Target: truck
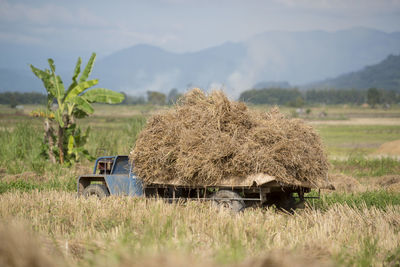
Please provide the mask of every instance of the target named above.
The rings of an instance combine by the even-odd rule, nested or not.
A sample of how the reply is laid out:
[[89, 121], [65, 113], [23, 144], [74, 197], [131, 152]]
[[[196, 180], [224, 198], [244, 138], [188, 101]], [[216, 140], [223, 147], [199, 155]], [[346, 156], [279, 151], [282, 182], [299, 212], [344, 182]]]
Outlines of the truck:
[[[249, 175], [245, 179], [231, 178], [224, 179], [222, 183], [210, 186], [198, 185], [183, 185], [177, 180], [172, 180], [166, 184], [166, 183], [156, 180], [149, 184], [145, 184], [134, 172], [134, 166], [126, 155], [118, 155], [116, 156], [105, 156], [97, 158], [92, 174], [83, 175], [78, 178], [77, 183], [77, 195], [86, 197], [95, 196], [101, 199], [111, 195], [153, 198], [160, 198], [169, 202], [194, 200], [201, 201], [210, 201], [217, 207], [229, 209], [235, 212], [238, 212], [248, 207], [255, 206], [269, 206], [274, 205], [278, 208], [284, 210], [291, 211], [295, 209], [304, 207], [304, 202], [306, 198], [319, 198], [319, 191], [317, 196], [306, 197], [305, 194], [310, 193], [314, 186], [305, 182], [294, 184], [286, 184], [279, 182], [272, 176], [263, 174]], [[327, 184], [326, 188], [330, 188]]]

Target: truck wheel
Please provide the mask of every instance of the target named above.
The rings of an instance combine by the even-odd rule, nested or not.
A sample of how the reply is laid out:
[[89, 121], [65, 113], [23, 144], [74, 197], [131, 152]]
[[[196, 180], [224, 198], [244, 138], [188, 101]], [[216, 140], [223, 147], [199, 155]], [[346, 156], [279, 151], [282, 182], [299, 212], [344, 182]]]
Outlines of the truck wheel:
[[277, 209], [285, 211], [291, 213], [293, 213], [296, 209], [304, 207], [304, 200], [296, 201], [291, 192], [276, 192], [267, 195], [267, 201], [263, 205], [267, 207], [274, 205]]
[[96, 196], [100, 199], [101, 199], [110, 195], [105, 185], [99, 184], [91, 184], [84, 189], [83, 194], [84, 197], [87, 198], [91, 196]]
[[212, 202], [216, 207], [222, 208], [229, 209], [234, 212], [239, 212], [245, 208], [245, 204], [241, 197], [238, 193], [228, 190], [219, 190], [211, 196]]
[[282, 194], [281, 193], [280, 198], [276, 206], [277, 206], [278, 209], [284, 210], [290, 213], [293, 213], [295, 209], [300, 208], [296, 202], [295, 198], [291, 195], [293, 194]]

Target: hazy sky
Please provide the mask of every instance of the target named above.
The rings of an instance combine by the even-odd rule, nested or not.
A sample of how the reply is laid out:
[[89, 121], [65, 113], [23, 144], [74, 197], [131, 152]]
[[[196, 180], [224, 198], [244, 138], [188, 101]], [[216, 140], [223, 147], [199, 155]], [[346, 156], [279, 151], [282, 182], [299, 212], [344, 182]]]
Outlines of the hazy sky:
[[317, 30], [326, 30], [331, 31], [360, 26], [374, 28], [388, 32], [400, 31], [400, 0], [263, 0], [201, 0], [150, 0], [146, 1], [122, 0], [107, 1], [93, 0], [84, 1], [72, 0], [67, 1], [57, 0], [0, 0], [0, 42], [36, 45], [80, 52], [96, 51], [104, 55], [120, 49], [141, 43], [156, 45], [171, 51], [181, 52], [192, 51], [216, 45], [228, 41], [240, 41], [262, 32], [274, 30], [296, 31]]

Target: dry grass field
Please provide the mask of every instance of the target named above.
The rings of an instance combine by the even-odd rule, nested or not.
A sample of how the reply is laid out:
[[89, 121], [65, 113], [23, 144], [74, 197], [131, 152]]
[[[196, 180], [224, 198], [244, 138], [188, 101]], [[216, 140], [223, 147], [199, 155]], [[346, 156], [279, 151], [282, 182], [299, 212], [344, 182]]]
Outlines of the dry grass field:
[[[334, 204], [325, 210], [308, 208], [292, 215], [270, 209], [252, 209], [236, 215], [223, 211], [217, 210], [207, 203], [167, 204], [160, 200], [150, 200], [122, 197], [113, 197], [100, 201], [95, 198], [88, 199], [76, 198], [74, 193], [48, 191], [44, 192], [32, 191], [27, 193], [5, 193], [0, 196], [0, 212], [3, 222], [1, 233], [2, 243], [1, 255], [6, 261], [9, 253], [11, 258], [31, 260], [32, 254], [43, 255], [41, 260], [55, 264], [61, 260], [69, 265], [89, 265], [102, 266], [119, 265], [123, 266], [135, 263], [139, 259], [145, 261], [162, 255], [172, 261], [173, 257], [194, 258], [201, 263], [209, 262], [215, 264], [236, 264], [245, 260], [257, 259], [262, 260], [269, 259], [277, 264], [296, 265], [298, 259], [318, 265], [371, 265], [394, 264], [399, 261], [400, 233], [400, 205], [388, 205], [383, 209], [362, 205], [356, 208], [348, 205]], [[27, 246], [25, 235], [31, 243], [30, 247], [20, 251], [21, 246]]]
[[[196, 202], [169, 204], [160, 200], [120, 197], [112, 197], [102, 200], [77, 198], [75, 192], [77, 176], [90, 172], [93, 162], [85, 161], [68, 168], [50, 164], [40, 156], [42, 135], [42, 119], [28, 116], [29, 112], [37, 107], [25, 107], [24, 111], [17, 111], [1, 105], [0, 110], [0, 215], [0, 266], [236, 266], [400, 266], [400, 163], [396, 154], [390, 154], [384, 144], [400, 139], [400, 107], [393, 107], [389, 110], [374, 110], [357, 107], [311, 107], [310, 115], [305, 117], [314, 126], [321, 136], [331, 164], [329, 174], [337, 190], [321, 192], [321, 199], [308, 201], [308, 207], [291, 215], [274, 209], [248, 209], [236, 215], [215, 209], [207, 203]], [[155, 112], [162, 112], [163, 108], [147, 106], [99, 106], [93, 116], [80, 122], [83, 127], [90, 125], [93, 131], [88, 144], [89, 151], [95, 156], [107, 154], [127, 154], [135, 143], [136, 137], [149, 115]], [[283, 113], [291, 115], [294, 109], [282, 108]], [[328, 114], [326, 118], [317, 118], [322, 110]], [[269, 107], [258, 106], [253, 108], [264, 109]]]

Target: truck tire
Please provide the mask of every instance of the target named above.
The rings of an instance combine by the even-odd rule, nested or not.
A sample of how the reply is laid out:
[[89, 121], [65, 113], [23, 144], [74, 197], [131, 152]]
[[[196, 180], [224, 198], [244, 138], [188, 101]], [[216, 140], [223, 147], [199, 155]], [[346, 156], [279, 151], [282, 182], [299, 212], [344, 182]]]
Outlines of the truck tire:
[[245, 207], [245, 204], [241, 197], [238, 193], [228, 190], [219, 190], [211, 196], [212, 201], [213, 205], [217, 207], [222, 208], [228, 209], [234, 212], [238, 212], [242, 211]]
[[285, 211], [291, 213], [293, 213], [296, 209], [300, 208], [304, 208], [304, 200], [296, 201], [297, 200], [293, 197], [292, 192], [276, 192], [268, 195], [267, 196], [267, 200], [268, 201], [263, 204], [265, 207], [269, 207], [274, 205], [278, 210]]
[[294, 197], [290, 195], [282, 195], [282, 197], [278, 203], [277, 206], [279, 209], [284, 210], [291, 213], [296, 209], [296, 203]]
[[83, 195], [86, 199], [87, 198], [91, 196], [96, 196], [100, 199], [107, 197], [110, 195], [108, 190], [105, 185], [101, 184], [92, 184], [88, 186], [83, 190]]
[[302, 200], [296, 201], [292, 194], [281, 194], [280, 200], [278, 202], [276, 206], [278, 209], [286, 211], [290, 213], [292, 213], [297, 209], [301, 209], [305, 207], [304, 200]]

